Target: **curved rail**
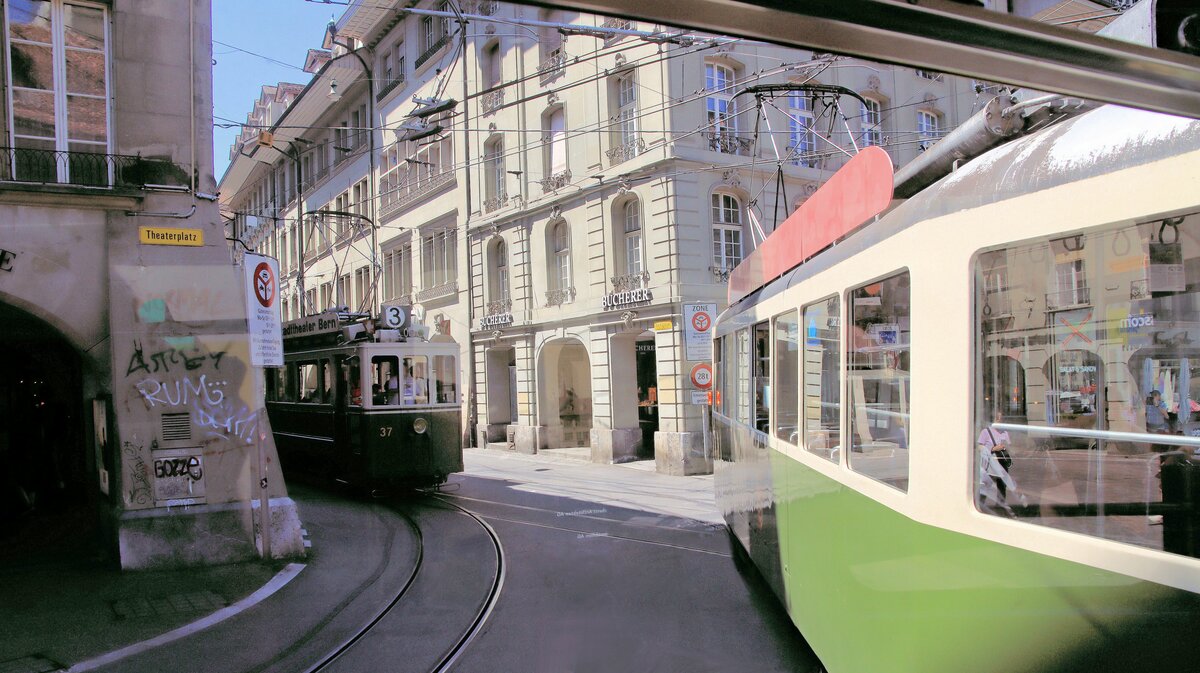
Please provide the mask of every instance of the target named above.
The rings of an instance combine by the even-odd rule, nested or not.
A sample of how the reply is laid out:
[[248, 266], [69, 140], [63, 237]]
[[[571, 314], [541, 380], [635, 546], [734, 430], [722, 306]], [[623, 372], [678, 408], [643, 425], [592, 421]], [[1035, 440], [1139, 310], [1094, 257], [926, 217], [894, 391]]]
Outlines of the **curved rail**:
[[413, 584], [422, 566], [424, 554], [423, 536], [419, 527], [413, 519], [407, 513], [397, 512], [408, 524], [413, 531], [417, 541], [417, 556], [410, 575], [394, 597], [363, 627], [315, 664], [306, 669], [304, 673], [317, 673], [323, 670], [339, 658], [364, 637], [398, 605], [401, 599], [408, 591]]
[[503, 588], [506, 571], [505, 556], [502, 544], [497, 533], [483, 518], [471, 511], [444, 498], [433, 496], [436, 501], [452, 507], [473, 519], [487, 532], [495, 549], [497, 557], [497, 571], [488, 595], [468, 630], [444, 656], [432, 670], [437, 673], [449, 670], [468, 645], [480, 632], [493, 611]]

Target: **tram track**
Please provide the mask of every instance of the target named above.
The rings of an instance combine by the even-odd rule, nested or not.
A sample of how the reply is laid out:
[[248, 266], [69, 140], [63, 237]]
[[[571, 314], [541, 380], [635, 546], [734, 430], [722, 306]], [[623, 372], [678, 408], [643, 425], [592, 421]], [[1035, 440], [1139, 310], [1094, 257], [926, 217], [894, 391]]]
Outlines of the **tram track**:
[[[434, 579], [426, 554], [426, 546], [417, 518], [396, 505], [392, 509], [413, 529], [417, 542], [416, 558], [408, 578], [389, 600], [374, 616], [315, 663], [304, 669], [305, 673], [319, 673], [338, 670], [338, 663], [342, 661], [360, 645], [366, 646], [371, 638], [399, 628], [401, 624], [389, 623], [389, 617], [393, 617], [420, 585], [419, 578]], [[467, 627], [448, 649], [440, 655], [432, 666], [426, 669], [432, 673], [441, 673], [450, 669], [484, 627], [492, 613], [503, 589], [506, 569], [503, 546], [495, 530], [480, 516], [461, 506], [434, 495], [426, 495], [426, 499], [439, 505], [429, 509], [444, 509], [457, 512], [477, 523], [485, 533], [496, 555], [496, 568], [486, 594], [471, 618]]]

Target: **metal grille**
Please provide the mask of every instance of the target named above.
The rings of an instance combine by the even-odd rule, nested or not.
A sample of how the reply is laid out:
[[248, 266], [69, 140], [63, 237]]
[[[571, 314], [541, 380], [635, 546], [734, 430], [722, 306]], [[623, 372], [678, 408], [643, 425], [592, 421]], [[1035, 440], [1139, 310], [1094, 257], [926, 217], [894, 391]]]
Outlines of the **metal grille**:
[[192, 436], [191, 430], [190, 417], [188, 413], [175, 413], [161, 415], [161, 425], [162, 437], [164, 441], [173, 441], [190, 440]]

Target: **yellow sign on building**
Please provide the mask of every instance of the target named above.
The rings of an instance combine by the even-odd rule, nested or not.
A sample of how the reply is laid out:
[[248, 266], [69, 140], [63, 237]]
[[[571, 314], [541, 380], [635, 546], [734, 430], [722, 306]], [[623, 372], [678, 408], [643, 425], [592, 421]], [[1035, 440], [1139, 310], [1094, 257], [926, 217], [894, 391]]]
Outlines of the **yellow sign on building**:
[[196, 229], [168, 228], [159, 227], [139, 227], [139, 240], [141, 244], [156, 245], [193, 246], [203, 246], [203, 231]]

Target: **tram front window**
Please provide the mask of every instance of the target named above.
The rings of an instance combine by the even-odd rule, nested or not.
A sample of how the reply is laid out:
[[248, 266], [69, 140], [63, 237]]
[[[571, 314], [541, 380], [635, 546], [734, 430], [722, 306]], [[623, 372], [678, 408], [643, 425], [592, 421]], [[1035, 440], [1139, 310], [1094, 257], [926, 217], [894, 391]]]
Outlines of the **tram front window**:
[[[1200, 386], [1194, 385], [1194, 363], [1200, 361], [1200, 261], [1200, 213], [1113, 225], [979, 253], [975, 265], [977, 350], [975, 476], [976, 505], [982, 512], [1193, 557], [1200, 555], [1195, 494], [1200, 488]], [[988, 284], [988, 268], [1005, 267], [1008, 279], [998, 290]], [[1025, 310], [995, 310], [1011, 305]]]

